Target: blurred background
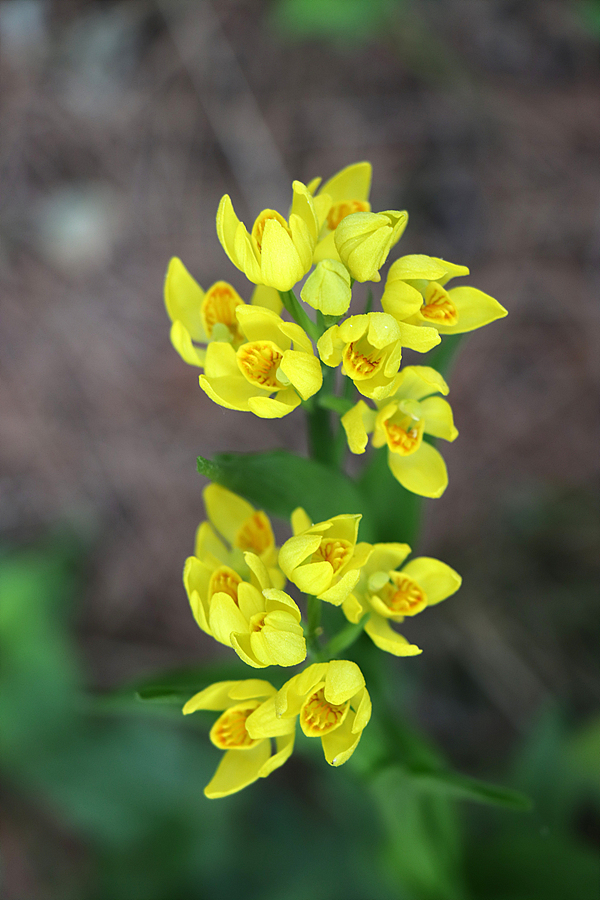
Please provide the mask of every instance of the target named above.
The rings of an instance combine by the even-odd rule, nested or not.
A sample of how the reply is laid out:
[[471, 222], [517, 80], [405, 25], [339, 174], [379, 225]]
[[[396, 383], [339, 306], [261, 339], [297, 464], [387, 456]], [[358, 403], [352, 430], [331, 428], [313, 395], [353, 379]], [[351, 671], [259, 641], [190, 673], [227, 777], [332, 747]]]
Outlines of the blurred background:
[[[600, 891], [599, 675], [600, 445], [600, 3], [595, 0], [106, 0], [1, 0], [0, 5], [0, 341], [0, 486], [0, 887], [3, 900], [105, 897], [127, 900], [229, 897], [332, 900], [597, 899]], [[214, 406], [170, 345], [161, 289], [168, 259], [179, 255], [204, 288], [225, 277], [249, 300], [249, 286], [220, 249], [213, 222], [219, 198], [227, 191], [246, 223], [263, 207], [288, 208], [291, 178], [325, 177], [362, 158], [373, 162], [372, 209], [408, 208], [411, 222], [396, 253], [425, 253], [470, 266], [470, 283], [498, 298], [511, 315], [465, 340], [451, 375], [451, 399], [461, 438], [444, 449], [451, 484], [441, 500], [427, 502], [418, 552], [440, 557], [462, 573], [465, 586], [448, 603], [413, 620], [404, 632], [426, 650], [418, 659], [392, 661], [398, 696], [410, 721], [458, 770], [522, 789], [537, 801], [533, 814], [489, 810], [422, 793], [412, 782], [361, 788], [359, 764], [343, 779], [301, 754], [267, 781], [225, 801], [206, 801], [201, 792], [219, 757], [206, 739], [207, 720], [192, 725], [173, 707], [134, 705], [131, 688], [156, 672], [220, 662], [191, 619], [180, 573], [204, 510], [195, 457], [225, 450], [307, 449], [296, 417], [262, 421]], [[117, 696], [92, 710], [86, 695]]]

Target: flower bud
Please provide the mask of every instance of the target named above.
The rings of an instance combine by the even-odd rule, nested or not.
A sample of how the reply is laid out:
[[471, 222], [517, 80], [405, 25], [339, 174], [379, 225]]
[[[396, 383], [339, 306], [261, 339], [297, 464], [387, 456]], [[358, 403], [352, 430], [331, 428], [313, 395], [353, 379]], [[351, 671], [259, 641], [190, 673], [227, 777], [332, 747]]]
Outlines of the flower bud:
[[307, 280], [301, 291], [301, 298], [313, 308], [321, 311], [324, 315], [341, 316], [348, 310], [351, 299], [351, 291], [350, 276], [344, 265], [337, 260], [327, 259], [319, 262]]
[[359, 212], [346, 216], [339, 224], [335, 232], [335, 245], [342, 261], [348, 269], [352, 277], [361, 282], [370, 281], [380, 281], [379, 270], [386, 260], [390, 250], [397, 242], [405, 229], [409, 214], [405, 211], [385, 211], [380, 213]]

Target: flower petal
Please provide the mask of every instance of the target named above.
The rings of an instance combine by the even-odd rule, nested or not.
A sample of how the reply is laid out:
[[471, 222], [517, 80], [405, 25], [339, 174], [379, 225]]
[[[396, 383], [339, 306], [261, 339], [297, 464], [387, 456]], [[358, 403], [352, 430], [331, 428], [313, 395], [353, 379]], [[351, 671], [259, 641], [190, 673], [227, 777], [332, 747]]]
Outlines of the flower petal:
[[376, 411], [371, 409], [364, 401], [360, 400], [347, 412], [341, 418], [341, 423], [345, 430], [349, 448], [352, 453], [356, 454], [360, 454], [364, 453], [368, 442], [368, 435], [373, 429], [376, 416]]
[[205, 293], [200, 286], [190, 274], [180, 259], [175, 257], [170, 260], [166, 275], [164, 291], [164, 299], [167, 312], [172, 322], [180, 321], [189, 334], [191, 339], [205, 343], [208, 339], [203, 324], [200, 312]]
[[173, 324], [170, 330], [170, 339], [173, 347], [185, 362], [191, 365], [203, 367], [205, 362], [206, 352], [204, 348], [198, 348], [194, 346], [189, 332], [180, 320], [176, 320]]
[[341, 577], [339, 581], [318, 595], [320, 599], [337, 606], [341, 605], [346, 598], [356, 585], [360, 576], [360, 569], [356, 568], [347, 572]]
[[203, 490], [203, 499], [207, 514], [212, 524], [217, 530], [229, 543], [233, 545], [240, 529], [246, 521], [254, 515], [255, 509], [251, 504], [240, 496], [215, 483], [211, 483]]
[[275, 696], [272, 696], [254, 710], [246, 720], [246, 728], [251, 738], [256, 739], [267, 738], [293, 734], [295, 730], [296, 723], [294, 718], [283, 717], [277, 714], [275, 703]]
[[390, 625], [388, 620], [374, 613], [373, 613], [365, 626], [365, 630], [378, 648], [397, 656], [412, 656], [420, 654], [423, 651], [415, 645], [411, 644], [401, 635], [393, 630]]
[[402, 399], [413, 399], [420, 400], [424, 397], [437, 392], [447, 395], [449, 392], [449, 388], [442, 376], [433, 368], [426, 366], [405, 366], [400, 373], [402, 377], [399, 388]]
[[292, 512], [291, 519], [291, 523], [293, 534], [297, 535], [311, 527], [313, 523], [307, 513], [302, 507], [298, 507]]
[[434, 498], [440, 497], [447, 487], [448, 477], [445, 463], [440, 453], [431, 445], [423, 440], [417, 451], [408, 456], [402, 456], [391, 451], [388, 455], [388, 463], [394, 477], [408, 490], [419, 495]]
[[427, 352], [441, 342], [437, 328], [430, 327], [426, 325], [415, 325], [405, 322], [399, 322], [401, 334], [400, 340], [403, 346], [421, 353]]
[[424, 422], [424, 428], [425, 432], [435, 437], [441, 438], [448, 441], [454, 441], [458, 435], [458, 431], [454, 425], [452, 409], [449, 403], [439, 396], [432, 396], [420, 402], [419, 410]]
[[418, 557], [408, 563], [402, 570], [405, 574], [414, 579], [427, 594], [428, 606], [435, 605], [453, 594], [460, 588], [462, 581], [461, 576], [449, 566], [437, 559], [426, 557]]
[[265, 222], [262, 238], [261, 259], [261, 283], [268, 285], [282, 291], [290, 290], [304, 275], [304, 269], [298, 251], [289, 233], [276, 218], [268, 218]]
[[288, 734], [276, 737], [277, 752], [273, 754], [261, 768], [259, 773], [260, 777], [267, 777], [270, 773], [284, 764], [292, 753], [294, 745], [295, 735], [294, 730]]
[[449, 296], [458, 313], [458, 322], [453, 326], [435, 325], [441, 334], [455, 334], [469, 332], [492, 322], [507, 315], [507, 310], [491, 296], [473, 287], [461, 286], [448, 291]]
[[271, 753], [270, 742], [262, 741], [249, 749], [245, 750], [231, 749], [225, 753], [213, 777], [204, 790], [205, 795], [211, 799], [224, 797], [241, 790], [258, 779], [262, 768], [268, 763]]
[[324, 695], [326, 700], [334, 705], [342, 704], [349, 700], [365, 686], [365, 679], [358, 665], [350, 660], [333, 660], [329, 662], [325, 680]]
[[313, 354], [309, 354], [303, 351], [286, 350], [280, 365], [281, 369], [304, 400], [308, 399], [320, 390], [323, 380], [321, 363]]
[[259, 417], [264, 418], [280, 418], [292, 412], [302, 402], [292, 387], [280, 392], [279, 392], [276, 398], [272, 398], [261, 396], [256, 396], [249, 398], [248, 403], [249, 410]]
[[447, 264], [442, 260], [424, 255], [420, 254], [412, 254], [401, 257], [391, 265], [388, 276], [388, 280], [401, 280], [405, 281], [414, 280], [419, 280], [436, 281], [443, 277], [447, 272]]
[[246, 619], [231, 596], [224, 592], [217, 592], [210, 598], [209, 619], [209, 624], [215, 639], [226, 645], [231, 647], [231, 633], [246, 632], [248, 628]]
[[321, 186], [320, 193], [329, 194], [333, 203], [351, 199], [364, 201], [368, 200], [371, 185], [372, 169], [371, 162], [362, 161], [343, 168]]
[[349, 710], [346, 718], [338, 728], [326, 734], [321, 738], [325, 759], [331, 765], [336, 767], [346, 762], [353, 753], [360, 739], [362, 732], [355, 733], [353, 729], [355, 714], [353, 710]]
[[281, 313], [282, 303], [280, 295], [276, 289], [266, 285], [257, 284], [251, 296], [250, 303], [255, 306], [268, 309], [277, 314]]

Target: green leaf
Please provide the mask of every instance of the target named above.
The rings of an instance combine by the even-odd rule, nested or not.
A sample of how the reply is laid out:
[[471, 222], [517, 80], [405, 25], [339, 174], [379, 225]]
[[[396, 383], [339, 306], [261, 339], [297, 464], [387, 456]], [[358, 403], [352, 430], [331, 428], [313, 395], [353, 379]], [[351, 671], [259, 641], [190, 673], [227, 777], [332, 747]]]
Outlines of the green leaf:
[[346, 651], [360, 636], [368, 619], [370, 614], [366, 613], [358, 623], [349, 623], [330, 639], [323, 649], [323, 654], [325, 658], [335, 658]]
[[[300, 504], [315, 522], [343, 513], [357, 513], [362, 511], [364, 506], [363, 496], [353, 481], [344, 474], [317, 461], [297, 456], [287, 451], [279, 450], [270, 452], [249, 454], [229, 453], [217, 454], [212, 461], [198, 456], [198, 471], [210, 479], [239, 494], [255, 505], [283, 518], [288, 518]], [[366, 539], [361, 528], [361, 539]]]
[[519, 791], [490, 783], [455, 772], [431, 769], [413, 769], [407, 771], [413, 782], [421, 790], [432, 793], [449, 796], [484, 804], [502, 807], [517, 811], [530, 811], [533, 807], [531, 799]]
[[313, 341], [317, 341], [320, 336], [321, 331], [318, 326], [307, 314], [295, 295], [293, 290], [287, 291], [279, 291], [280, 297], [285, 308], [290, 314], [296, 323], [300, 325]]
[[389, 469], [387, 458], [387, 447], [374, 451], [370, 461], [363, 471], [359, 485], [365, 499], [365, 512], [374, 536], [371, 540], [381, 542], [407, 542], [414, 548], [418, 535], [420, 523], [423, 498], [408, 491], [397, 482]]

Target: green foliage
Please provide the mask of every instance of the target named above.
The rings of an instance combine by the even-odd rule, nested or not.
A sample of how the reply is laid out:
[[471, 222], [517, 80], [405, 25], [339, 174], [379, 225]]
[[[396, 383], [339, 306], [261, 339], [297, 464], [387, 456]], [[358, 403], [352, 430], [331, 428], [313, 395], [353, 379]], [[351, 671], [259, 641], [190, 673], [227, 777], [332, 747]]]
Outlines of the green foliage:
[[330, 40], [336, 42], [345, 41], [362, 41], [380, 31], [391, 9], [403, 5], [402, 0], [278, 0], [273, 15], [275, 24], [288, 34], [299, 39], [313, 38]]

